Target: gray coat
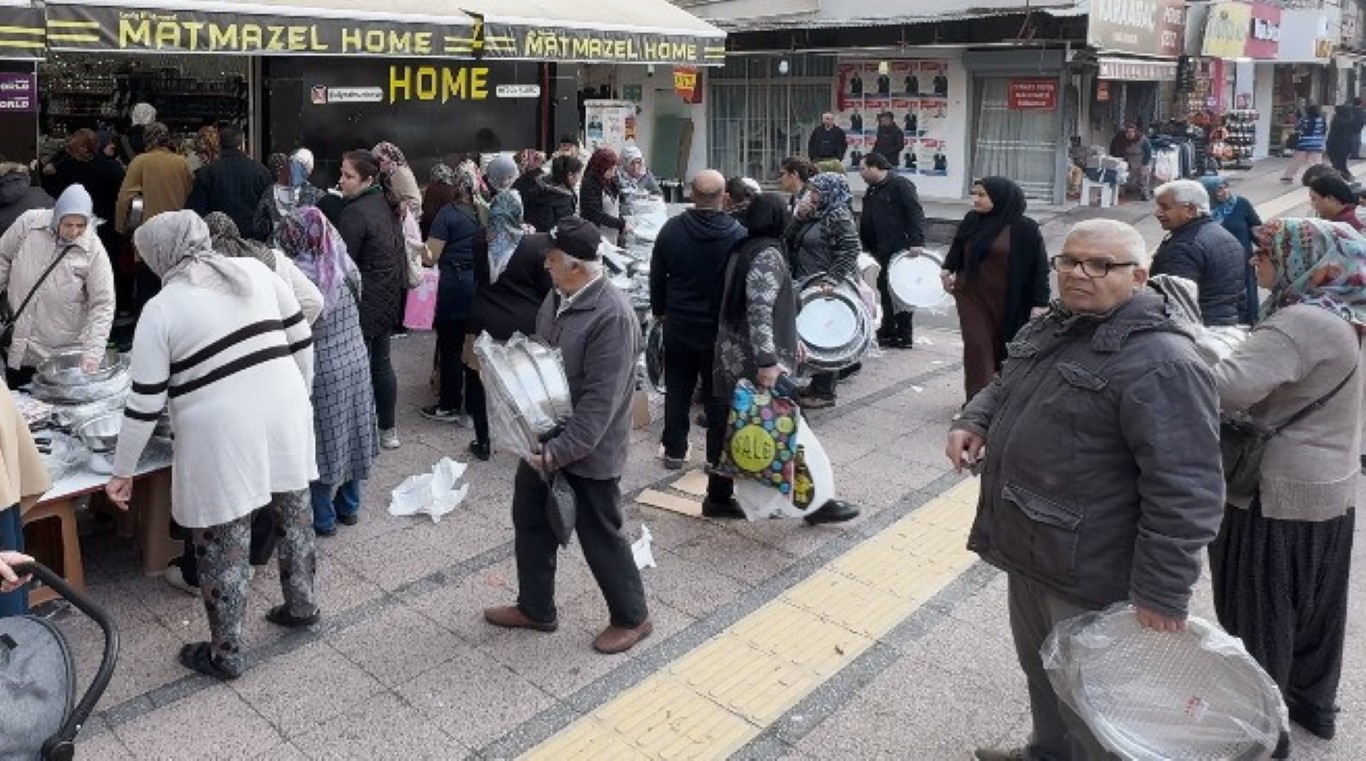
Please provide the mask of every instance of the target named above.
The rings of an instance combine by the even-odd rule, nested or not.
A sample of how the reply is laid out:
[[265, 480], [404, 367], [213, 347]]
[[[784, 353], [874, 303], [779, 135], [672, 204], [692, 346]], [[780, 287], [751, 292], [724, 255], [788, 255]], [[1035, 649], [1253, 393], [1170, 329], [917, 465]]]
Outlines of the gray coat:
[[1183, 615], [1200, 569], [1202, 549], [1216, 536], [1223, 515], [1224, 487], [1218, 439], [1218, 401], [1211, 372], [1197, 354], [1189, 332], [1168, 314], [1163, 297], [1144, 291], [1105, 317], [1071, 316], [1057, 310], [1025, 326], [1008, 347], [1009, 356], [997, 378], [969, 404], [954, 427], [986, 437], [987, 451], [980, 501], [967, 546], [999, 569], [1034, 580], [1071, 602], [1097, 609], [1125, 599], [1166, 616]]
[[[738, 379], [755, 379], [759, 368], [779, 364], [795, 372], [798, 340], [796, 328], [797, 305], [792, 280], [782, 252], [776, 247], [770, 246], [755, 253], [744, 282], [736, 282], [737, 256], [732, 256], [726, 268], [713, 376], [714, 395], [728, 399]], [[742, 321], [732, 321], [724, 312], [735, 288], [745, 288], [746, 315]]]
[[628, 298], [602, 276], [574, 296], [572, 303], [556, 315], [563, 298], [554, 290], [548, 295], [537, 316], [537, 335], [562, 353], [574, 411], [563, 432], [546, 445], [545, 451], [553, 466], [588, 479], [618, 479], [625, 466], [631, 426], [631, 401], [634, 388], [636, 358], [639, 352], [640, 332], [636, 315]]

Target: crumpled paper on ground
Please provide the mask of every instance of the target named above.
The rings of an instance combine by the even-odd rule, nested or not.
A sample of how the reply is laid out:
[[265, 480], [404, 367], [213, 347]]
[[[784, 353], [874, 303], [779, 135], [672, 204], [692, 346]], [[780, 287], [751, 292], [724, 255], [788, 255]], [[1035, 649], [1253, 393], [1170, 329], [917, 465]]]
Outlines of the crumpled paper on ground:
[[632, 543], [632, 553], [638, 569], [653, 568], [657, 566], [652, 550], [652, 535], [647, 526], [641, 524], [641, 537]]
[[434, 524], [462, 503], [469, 490], [469, 483], [455, 487], [468, 466], [448, 458], [442, 458], [433, 468], [431, 473], [410, 476], [391, 492], [392, 497], [388, 512], [395, 516], [430, 515]]

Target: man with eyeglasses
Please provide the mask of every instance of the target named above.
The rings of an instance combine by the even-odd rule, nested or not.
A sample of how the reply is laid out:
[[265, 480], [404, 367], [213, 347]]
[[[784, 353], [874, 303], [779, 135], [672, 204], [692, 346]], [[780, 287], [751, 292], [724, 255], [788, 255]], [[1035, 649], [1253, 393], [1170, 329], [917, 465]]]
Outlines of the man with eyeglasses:
[[1212, 374], [1197, 353], [1190, 331], [1170, 313], [1164, 297], [1146, 288], [1151, 263], [1142, 236], [1132, 227], [1111, 219], [1077, 223], [1052, 261], [1060, 297], [1047, 314], [1021, 328], [996, 379], [969, 403], [949, 433], [946, 453], [955, 468], [982, 474], [981, 495], [967, 546], [1007, 574], [1009, 618], [1018, 660], [1028, 683], [1033, 730], [1025, 749], [977, 751], [977, 759], [1094, 759], [1108, 756], [1085, 724], [1055, 693], [1041, 662], [1040, 648], [1056, 622], [1117, 603], [1132, 603], [1139, 625], [1164, 633], [1184, 629], [1192, 586], [1199, 576], [1203, 549], [1217, 534], [1223, 510], [1224, 488], [1218, 438], [1218, 401]]
[[1246, 297], [1245, 283], [1246, 251], [1238, 239], [1212, 218], [1208, 193], [1201, 183], [1191, 180], [1178, 180], [1159, 186], [1155, 192], [1155, 217], [1168, 234], [1154, 255], [1150, 275], [1169, 275], [1193, 281], [1197, 286], [1202, 321], [1207, 327], [1237, 325]]

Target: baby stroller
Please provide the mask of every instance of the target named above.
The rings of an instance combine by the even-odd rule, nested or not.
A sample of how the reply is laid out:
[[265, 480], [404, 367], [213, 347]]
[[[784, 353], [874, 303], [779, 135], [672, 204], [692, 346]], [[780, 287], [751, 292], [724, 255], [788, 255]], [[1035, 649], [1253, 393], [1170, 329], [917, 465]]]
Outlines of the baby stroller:
[[74, 663], [68, 644], [60, 630], [48, 621], [32, 616], [0, 617], [0, 706], [0, 761], [37, 760], [69, 761], [75, 754], [75, 738], [110, 682], [119, 653], [119, 636], [116, 626], [107, 613], [83, 595], [70, 588], [62, 578], [40, 564], [27, 562], [12, 569], [21, 576], [29, 574], [51, 588], [101, 627], [106, 642], [102, 662], [86, 693], [77, 705]]

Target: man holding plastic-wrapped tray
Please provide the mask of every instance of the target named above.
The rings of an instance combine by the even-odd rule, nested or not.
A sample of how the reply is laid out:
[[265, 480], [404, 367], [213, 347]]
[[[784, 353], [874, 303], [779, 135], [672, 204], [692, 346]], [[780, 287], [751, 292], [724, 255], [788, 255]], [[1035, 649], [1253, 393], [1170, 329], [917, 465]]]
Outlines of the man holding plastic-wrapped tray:
[[537, 318], [537, 337], [561, 352], [574, 411], [557, 434], [525, 457], [515, 476], [513, 514], [519, 594], [515, 605], [485, 609], [485, 620], [497, 626], [551, 632], [559, 628], [553, 589], [560, 541], [547, 510], [551, 497], [550, 477], [562, 479], [572, 489], [576, 512], [573, 528], [611, 613], [609, 625], [593, 642], [594, 649], [607, 654], [627, 651], [652, 632], [642, 581], [624, 532], [619, 480], [626, 462], [631, 426], [631, 402], [635, 381], [635, 363], [639, 350], [639, 325], [630, 301], [603, 276], [598, 251], [601, 235], [596, 226], [574, 216], [557, 223], [545, 265], [556, 288], [543, 304]]

